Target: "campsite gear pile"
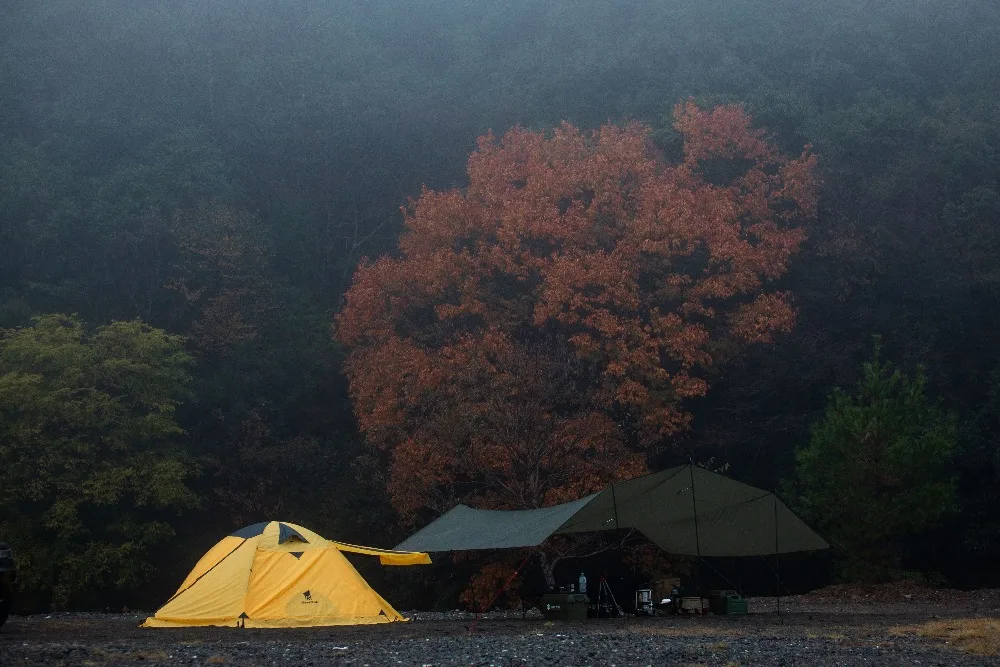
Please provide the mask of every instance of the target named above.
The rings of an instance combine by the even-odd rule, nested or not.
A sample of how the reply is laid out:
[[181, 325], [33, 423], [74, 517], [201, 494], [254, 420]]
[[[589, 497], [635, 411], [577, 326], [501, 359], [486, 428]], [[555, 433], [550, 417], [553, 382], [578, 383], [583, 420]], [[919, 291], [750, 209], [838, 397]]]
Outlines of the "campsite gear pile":
[[707, 599], [701, 596], [685, 595], [682, 589], [674, 588], [672, 593], [673, 597], [669, 597], [656, 600], [652, 589], [640, 589], [636, 591], [635, 611], [637, 615], [653, 615], [688, 614], [741, 615], [749, 613], [747, 602], [736, 590], [711, 590]]
[[748, 613], [747, 601], [735, 590], [710, 590], [708, 598], [691, 594], [697, 591], [689, 591], [682, 587], [678, 578], [657, 581], [654, 589], [637, 589], [635, 607], [637, 615], [703, 614], [710, 613], [717, 615], [735, 615]]
[[406, 620], [364, 580], [341, 552], [378, 556], [383, 565], [407, 565], [430, 564], [430, 557], [425, 553], [384, 550], [330, 541], [309, 530], [291, 523], [272, 521], [248, 526], [222, 539], [201, 558], [173, 596], [151, 617], [144, 622], [145, 627], [203, 626], [270, 627], [296, 627], [384, 623]]

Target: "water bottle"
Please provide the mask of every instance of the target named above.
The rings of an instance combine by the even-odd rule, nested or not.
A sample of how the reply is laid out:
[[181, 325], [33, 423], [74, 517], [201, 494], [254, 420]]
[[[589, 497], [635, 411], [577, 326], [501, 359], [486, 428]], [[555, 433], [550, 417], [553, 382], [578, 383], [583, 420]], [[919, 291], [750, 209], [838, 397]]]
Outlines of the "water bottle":
[[578, 580], [579, 590], [580, 593], [585, 594], [587, 591], [587, 580], [585, 574], [581, 572]]

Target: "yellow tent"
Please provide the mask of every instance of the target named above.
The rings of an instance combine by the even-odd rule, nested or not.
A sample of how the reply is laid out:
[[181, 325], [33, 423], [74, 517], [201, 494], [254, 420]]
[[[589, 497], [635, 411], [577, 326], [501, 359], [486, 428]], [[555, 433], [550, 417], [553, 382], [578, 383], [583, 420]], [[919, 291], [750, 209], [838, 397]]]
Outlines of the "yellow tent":
[[431, 563], [427, 553], [389, 551], [329, 541], [306, 529], [290, 523], [271, 521], [246, 527], [224, 538], [202, 557], [174, 595], [151, 617], [144, 622], [143, 627], [203, 626], [207, 625], [249, 627], [293, 627], [382, 623], [407, 620], [375, 592], [341, 553], [345, 551], [379, 556], [383, 565], [410, 565]]

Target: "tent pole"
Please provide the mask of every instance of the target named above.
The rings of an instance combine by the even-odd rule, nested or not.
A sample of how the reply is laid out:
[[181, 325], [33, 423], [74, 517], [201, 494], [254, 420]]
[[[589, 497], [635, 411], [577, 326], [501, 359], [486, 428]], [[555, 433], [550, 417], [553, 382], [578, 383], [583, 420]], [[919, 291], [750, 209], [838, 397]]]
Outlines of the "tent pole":
[[614, 483], [611, 483], [611, 488], [613, 503], [614, 514], [616, 529], [616, 538], [620, 538], [620, 527], [617, 508], [615, 489]]
[[[620, 526], [617, 508], [616, 496], [614, 482], [610, 484], [612, 495], [615, 526], [615, 538], [618, 542], [618, 546], [619, 554], [622, 547]], [[597, 617], [600, 618], [601, 600], [601, 595], [607, 585], [603, 574], [599, 583], [599, 590], [597, 610]]]
[[701, 595], [700, 583], [698, 580], [697, 574], [701, 559], [700, 552], [700, 540], [697, 513], [696, 496], [693, 472], [694, 467], [693, 463], [689, 463], [689, 469], [692, 494], [692, 502], [694, 523], [696, 543], [696, 553], [697, 559], [695, 569], [695, 573], [696, 587], [698, 588], [699, 596]]
[[774, 509], [774, 524], [775, 546], [775, 555], [776, 563], [775, 565], [776, 605], [777, 612], [780, 616], [780, 588], [779, 565], [778, 527], [778, 519], [777, 498], [776, 494], [772, 494], [774, 501], [773, 505]]

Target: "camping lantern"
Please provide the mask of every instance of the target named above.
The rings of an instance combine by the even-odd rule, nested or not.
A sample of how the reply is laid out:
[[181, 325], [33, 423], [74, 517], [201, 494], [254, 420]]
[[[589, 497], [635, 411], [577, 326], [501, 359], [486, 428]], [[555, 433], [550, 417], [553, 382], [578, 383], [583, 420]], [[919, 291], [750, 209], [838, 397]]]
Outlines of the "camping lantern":
[[635, 594], [635, 610], [637, 615], [654, 615], [652, 589], [638, 589]]

